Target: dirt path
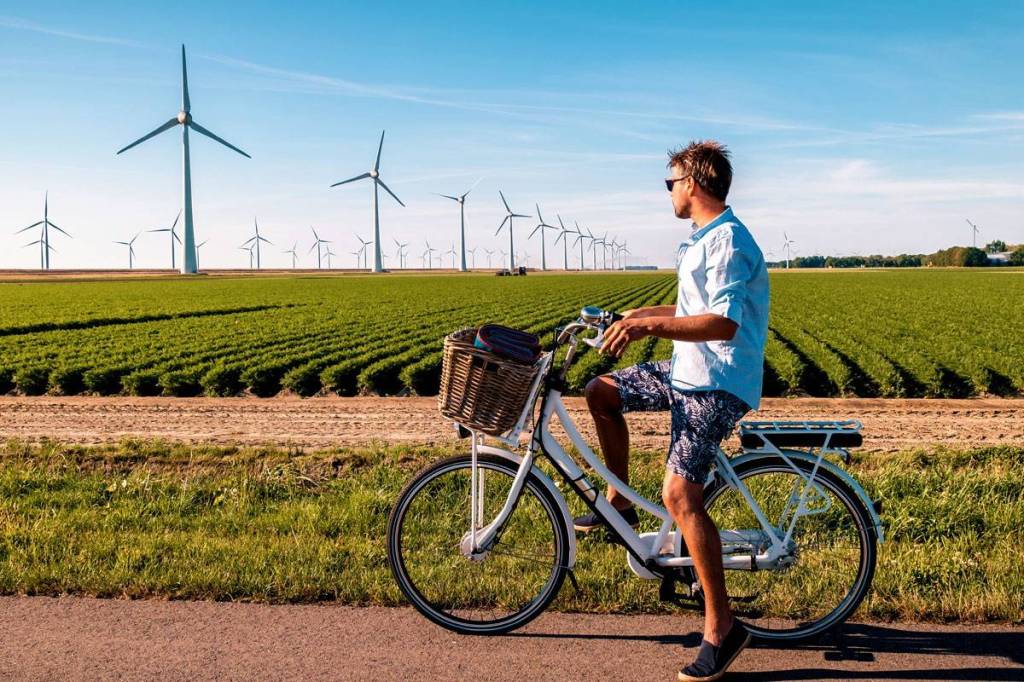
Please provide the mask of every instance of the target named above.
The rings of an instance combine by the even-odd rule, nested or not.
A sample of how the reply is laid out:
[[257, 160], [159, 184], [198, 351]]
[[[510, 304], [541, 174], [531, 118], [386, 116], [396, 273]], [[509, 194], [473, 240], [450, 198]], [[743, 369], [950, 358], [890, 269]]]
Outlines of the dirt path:
[[[361, 608], [332, 606], [276, 606], [198, 602], [129, 601], [31, 597], [0, 597], [0, 677], [6, 679], [47, 680], [112, 679], [218, 680], [223, 679], [458, 680], [674, 680], [677, 669], [691, 659], [699, 642], [699, 621], [691, 615], [649, 616], [611, 616], [545, 614], [522, 630], [504, 637], [463, 637], [438, 628], [410, 609]], [[871, 625], [849, 624], [841, 647], [831, 642], [795, 648], [756, 647], [741, 654], [726, 680], [1024, 680], [1023, 627], [991, 626]]]
[[[373, 441], [434, 444], [454, 440], [454, 430], [438, 415], [434, 398], [226, 398], [178, 398], [50, 397], [28, 398], [0, 397], [0, 437], [40, 438], [44, 436], [83, 444], [115, 441], [127, 436], [154, 437], [179, 441], [222, 443], [292, 445], [310, 448], [363, 444]], [[751, 419], [859, 419], [864, 423], [865, 448], [886, 451], [939, 444], [960, 447], [1006, 444], [1024, 445], [1024, 399], [910, 400], [808, 398], [804, 399], [766, 399], [758, 412], [747, 416]], [[629, 415], [634, 447], [661, 449], [667, 444], [667, 413]], [[593, 438], [590, 418], [581, 399], [568, 399], [568, 404], [577, 422]], [[735, 436], [729, 445], [737, 447]]]

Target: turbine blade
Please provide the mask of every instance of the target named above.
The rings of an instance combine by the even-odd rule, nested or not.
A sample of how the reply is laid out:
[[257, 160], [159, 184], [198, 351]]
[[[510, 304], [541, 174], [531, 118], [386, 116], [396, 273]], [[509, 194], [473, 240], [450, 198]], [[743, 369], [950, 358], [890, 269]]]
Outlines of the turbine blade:
[[567, 232], [560, 232], [560, 233], [556, 238], [554, 244], [556, 244], [563, 238], [566, 233]]
[[459, 199], [458, 197], [442, 194], [438, 194], [438, 196], [451, 199], [451, 200], [458, 201]]
[[257, 238], [253, 237], [252, 237], [241, 244], [239, 248], [245, 248]]
[[51, 221], [49, 221], [49, 225], [65, 235], [71, 237], [71, 235]]
[[259, 240], [269, 244], [273, 244], [271, 241], [261, 236], [259, 236], [258, 239]]
[[21, 229], [14, 233], [15, 234], [19, 234], [26, 231], [43, 224], [44, 221], [39, 221], [33, 224]]
[[499, 189], [499, 194], [508, 213], [512, 213], [512, 212], [502, 192]]
[[315, 248], [316, 250], [318, 243], [319, 242], [313, 244], [313, 245], [307, 253], [307, 254], [312, 253]]
[[367, 172], [349, 179], [338, 182], [329, 186], [334, 187], [345, 184], [353, 182], [359, 180], [371, 177], [371, 173]]
[[530, 233], [527, 238], [532, 238], [532, 237], [542, 226], [542, 224], [538, 224]]
[[382, 187], [401, 205], [405, 208], [405, 205], [388, 187], [385, 183], [378, 178], [377, 180], [378, 184]]
[[504, 226], [510, 219], [511, 218], [507, 215], [501, 223], [495, 234], [496, 236], [502, 230]]
[[214, 140], [244, 156], [251, 159], [252, 157], [247, 153], [224, 140], [200, 125], [193, 120], [188, 124], [198, 132]]
[[379, 167], [382, 149], [383, 141], [385, 133], [383, 129], [382, 132], [376, 157], [373, 169], [374, 171], [378, 171]]
[[511, 214], [511, 217], [529, 218], [533, 216], [531, 216], [527, 214], [513, 214], [515, 213]]
[[172, 232], [176, 227], [181, 217], [182, 213], [180, 210], [178, 215], [177, 215], [175, 220], [170, 229], [171, 229]]
[[177, 234], [172, 231], [171, 232], [173, 240], [180, 244], [182, 243], [180, 238], [179, 238]]
[[124, 245], [129, 245], [129, 243], [128, 242], [120, 241], [114, 241], [113, 243]]
[[43, 244], [41, 239], [38, 240], [34, 241], [24, 245], [23, 246], [22, 248], [39, 244]]
[[156, 229], [148, 230], [147, 232], [151, 233], [160, 232], [168, 232], [172, 231], [168, 228], [159, 228], [161, 229]]
[[124, 147], [116, 152], [118, 155], [139, 144], [179, 124], [177, 117], [176, 117], [169, 120], [154, 130], [130, 144]]
[[190, 100], [188, 91], [185, 47], [183, 43], [181, 48], [182, 64], [182, 108], [187, 114], [190, 110]]

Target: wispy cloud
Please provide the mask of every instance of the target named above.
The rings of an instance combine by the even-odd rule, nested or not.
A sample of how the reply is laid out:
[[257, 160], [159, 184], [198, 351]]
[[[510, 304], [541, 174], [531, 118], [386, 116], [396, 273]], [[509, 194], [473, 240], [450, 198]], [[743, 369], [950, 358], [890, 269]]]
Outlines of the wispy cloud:
[[28, 31], [51, 36], [86, 42], [134, 47], [146, 47], [146, 45], [137, 41], [108, 36], [89, 34], [46, 26], [27, 20], [9, 16], [0, 15], [0, 28]]

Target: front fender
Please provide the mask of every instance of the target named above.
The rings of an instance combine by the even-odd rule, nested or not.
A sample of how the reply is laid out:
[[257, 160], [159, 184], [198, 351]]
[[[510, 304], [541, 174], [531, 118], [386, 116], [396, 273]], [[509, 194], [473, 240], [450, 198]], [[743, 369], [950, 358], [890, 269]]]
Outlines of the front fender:
[[[820, 467], [828, 470], [843, 481], [857, 494], [871, 518], [879, 544], [884, 541], [884, 526], [876, 509], [875, 504], [858, 481], [846, 471], [827, 459], [822, 459]], [[811, 469], [817, 461], [818, 457], [803, 451], [788, 450], [782, 449], [782, 453], [791, 460], [805, 464]], [[759, 453], [744, 454], [730, 460], [732, 465], [737, 468], [749, 461], [775, 456], [771, 453]]]
[[[567, 568], [572, 568], [575, 563], [577, 551], [576, 533], [573, 523], [573, 519], [566, 502], [565, 498], [549, 476], [534, 465], [531, 473], [546, 487], [559, 506], [567, 530], [569, 541], [569, 554]], [[510, 451], [486, 445], [478, 445], [478, 452], [494, 455], [509, 461], [519, 467], [522, 462], [522, 457]]]

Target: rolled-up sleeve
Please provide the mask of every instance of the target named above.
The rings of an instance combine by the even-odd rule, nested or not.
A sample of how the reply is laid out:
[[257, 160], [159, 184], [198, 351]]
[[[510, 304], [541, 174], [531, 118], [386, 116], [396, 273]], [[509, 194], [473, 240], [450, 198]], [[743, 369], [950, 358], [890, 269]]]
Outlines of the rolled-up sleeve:
[[706, 269], [706, 291], [709, 311], [732, 320], [738, 325], [742, 324], [743, 309], [748, 294], [747, 287], [752, 274], [748, 256], [736, 247], [732, 230], [725, 229], [711, 240], [707, 247], [705, 263]]

